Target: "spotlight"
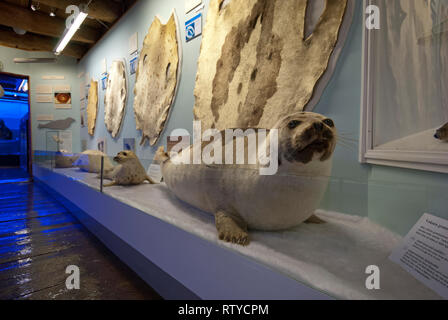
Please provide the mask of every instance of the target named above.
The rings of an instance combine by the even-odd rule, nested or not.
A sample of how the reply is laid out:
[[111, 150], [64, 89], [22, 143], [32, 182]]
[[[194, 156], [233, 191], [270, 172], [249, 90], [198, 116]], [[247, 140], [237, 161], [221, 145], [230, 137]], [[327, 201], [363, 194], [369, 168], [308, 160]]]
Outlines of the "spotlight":
[[31, 9], [32, 11], [36, 11], [40, 9], [40, 5], [38, 1], [37, 5], [33, 3], [31, 5]]
[[51, 17], [55, 17], [56, 15], [54, 11], [54, 10], [53, 8], [49, 14]]

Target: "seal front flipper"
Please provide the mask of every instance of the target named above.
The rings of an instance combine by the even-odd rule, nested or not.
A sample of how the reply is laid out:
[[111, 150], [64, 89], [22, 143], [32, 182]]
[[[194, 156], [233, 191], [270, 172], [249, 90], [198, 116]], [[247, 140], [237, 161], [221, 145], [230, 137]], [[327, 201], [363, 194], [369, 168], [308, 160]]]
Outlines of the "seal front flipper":
[[219, 239], [224, 241], [242, 245], [245, 246], [249, 244], [249, 236], [247, 230], [247, 225], [245, 221], [239, 217], [227, 213], [223, 211], [218, 211], [215, 215], [215, 223], [218, 233]]
[[305, 223], [310, 224], [323, 224], [327, 222], [321, 219], [315, 215], [313, 215], [305, 221]]
[[103, 184], [103, 187], [108, 187], [116, 185], [118, 185], [118, 183], [114, 181], [112, 182], [107, 184]]

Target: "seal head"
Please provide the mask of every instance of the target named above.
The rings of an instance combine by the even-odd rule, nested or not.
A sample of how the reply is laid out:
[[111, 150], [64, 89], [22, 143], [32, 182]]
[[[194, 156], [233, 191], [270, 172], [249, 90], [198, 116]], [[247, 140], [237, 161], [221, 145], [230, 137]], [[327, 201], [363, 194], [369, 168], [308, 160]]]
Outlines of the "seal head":
[[134, 159], [138, 159], [134, 152], [129, 150], [125, 150], [127, 151], [122, 151], [117, 154], [113, 159], [116, 162], [120, 164], [122, 164], [130, 160]]
[[296, 162], [300, 163], [307, 164], [314, 160], [325, 161], [331, 158], [336, 145], [336, 138], [337, 134], [334, 121], [329, 118], [319, 114], [310, 112], [299, 112], [283, 119], [276, 126], [279, 130], [279, 156], [280, 158], [292, 163]]
[[448, 123], [446, 123], [446, 124], [437, 130], [434, 136], [436, 139], [448, 142]]

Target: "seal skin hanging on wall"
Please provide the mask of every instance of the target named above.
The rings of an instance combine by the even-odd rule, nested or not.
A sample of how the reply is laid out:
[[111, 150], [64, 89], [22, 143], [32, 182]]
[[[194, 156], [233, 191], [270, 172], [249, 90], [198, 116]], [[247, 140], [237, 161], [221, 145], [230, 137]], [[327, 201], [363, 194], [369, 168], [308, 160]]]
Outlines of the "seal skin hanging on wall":
[[94, 134], [96, 122], [98, 106], [98, 82], [93, 80], [91, 80], [88, 95], [87, 116], [88, 127], [88, 131], [89, 135], [93, 136]]
[[112, 64], [109, 76], [107, 82], [107, 87], [104, 100], [105, 124], [107, 129], [111, 134], [114, 139], [120, 130], [126, 105], [127, 91], [127, 82], [125, 65], [123, 61], [115, 60]]
[[332, 53], [337, 42], [347, 6], [347, 0], [326, 0], [324, 10], [312, 34], [305, 38], [305, 25], [307, 8], [311, 0], [211, 0], [204, 29], [196, 81], [194, 115], [196, 120], [201, 120], [203, 129], [214, 128], [221, 130], [228, 128], [243, 128], [247, 127], [270, 128], [280, 119], [295, 112], [303, 110], [312, 97], [317, 84], [327, 69]]
[[142, 139], [140, 144], [143, 145], [147, 139], [151, 145], [155, 145], [163, 129], [173, 103], [177, 88], [180, 72], [180, 50], [178, 25], [175, 13], [174, 11], [165, 25], [163, 25], [158, 17], [155, 17], [145, 38], [139, 58], [134, 91], [135, 96], [134, 103], [134, 110], [136, 121], [136, 129], [142, 131]]
[[[183, 151], [191, 154], [190, 164], [181, 164], [179, 160], [184, 155], [180, 153], [171, 157], [163, 151], [163, 147], [159, 148], [156, 158], [161, 164], [163, 177], [168, 188], [180, 199], [204, 211], [214, 214], [217, 231], [220, 239], [230, 242], [245, 245], [249, 243], [248, 229], [271, 231], [287, 229], [306, 221], [311, 222], [319, 222], [318, 218], [313, 215], [326, 189], [332, 166], [332, 155], [335, 147], [337, 132], [333, 121], [322, 115], [309, 112], [301, 112], [286, 117], [278, 122], [273, 128], [278, 128], [278, 159], [273, 159], [279, 163], [277, 174], [271, 175], [259, 175], [260, 161], [256, 165], [244, 164], [193, 164], [193, 148], [207, 148], [208, 142], [191, 146]], [[225, 147], [223, 143], [221, 155], [225, 155]], [[248, 148], [245, 147], [246, 159], [248, 159]], [[271, 130], [265, 142], [270, 141]], [[234, 144], [234, 140], [225, 143]]]

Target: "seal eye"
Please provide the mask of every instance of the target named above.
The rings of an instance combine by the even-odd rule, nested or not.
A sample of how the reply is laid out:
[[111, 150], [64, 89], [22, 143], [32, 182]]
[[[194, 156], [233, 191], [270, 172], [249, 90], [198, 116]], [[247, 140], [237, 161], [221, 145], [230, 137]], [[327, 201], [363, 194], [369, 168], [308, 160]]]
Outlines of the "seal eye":
[[325, 119], [323, 122], [328, 126], [332, 128], [334, 127], [334, 124], [333, 120], [329, 119]]
[[293, 129], [300, 125], [302, 122], [298, 120], [293, 120], [288, 123], [288, 127], [289, 129]]

